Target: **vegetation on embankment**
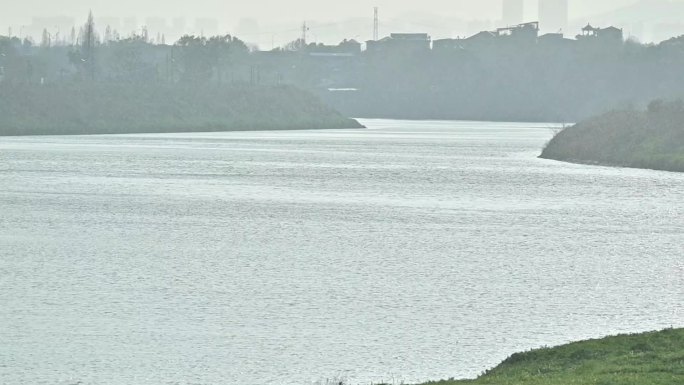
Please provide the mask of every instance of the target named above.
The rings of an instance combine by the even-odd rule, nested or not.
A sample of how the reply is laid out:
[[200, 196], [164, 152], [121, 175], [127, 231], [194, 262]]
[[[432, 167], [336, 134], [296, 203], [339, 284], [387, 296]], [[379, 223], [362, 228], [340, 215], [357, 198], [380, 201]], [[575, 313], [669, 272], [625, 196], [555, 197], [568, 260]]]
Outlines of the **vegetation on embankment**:
[[0, 84], [0, 135], [53, 135], [76, 134], [156, 133], [161, 132], [310, 129], [357, 128], [363, 127], [356, 121], [343, 116], [311, 94], [290, 86], [270, 86], [209, 84], [198, 86], [187, 84], [165, 84], [145, 85], [83, 82], [64, 84]]
[[624, 335], [574, 343], [556, 348], [545, 348], [524, 353], [515, 354], [494, 369], [488, 371], [476, 380], [452, 380], [430, 383], [430, 385], [665, 385], [684, 384], [684, 329], [669, 329], [664, 331], [630, 335]]
[[672, 102], [655, 101], [651, 103], [646, 111], [628, 110], [615, 111], [587, 120], [565, 129], [556, 135], [542, 152], [542, 158], [581, 163], [589, 163], [682, 172], [684, 168], [684, 102], [680, 100]]

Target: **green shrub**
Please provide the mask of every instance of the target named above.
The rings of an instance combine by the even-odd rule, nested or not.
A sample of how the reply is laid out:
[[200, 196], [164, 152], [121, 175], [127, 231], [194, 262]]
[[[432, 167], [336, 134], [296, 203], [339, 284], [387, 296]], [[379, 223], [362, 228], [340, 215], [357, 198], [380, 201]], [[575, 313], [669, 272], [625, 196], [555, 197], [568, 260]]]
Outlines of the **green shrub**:
[[143, 133], [193, 131], [211, 131], [346, 128], [361, 127], [356, 121], [344, 117], [309, 93], [287, 86], [214, 85], [170, 84], [135, 85], [131, 84], [74, 83], [45, 85], [5, 84], [0, 85], [0, 135], [106, 134], [119, 133]]
[[584, 121], [563, 130], [552, 139], [542, 153], [541, 157], [549, 159], [642, 168], [646, 168], [684, 172], [684, 105], [683, 101], [666, 102], [659, 100], [651, 103], [646, 111], [627, 110], [615, 111]]

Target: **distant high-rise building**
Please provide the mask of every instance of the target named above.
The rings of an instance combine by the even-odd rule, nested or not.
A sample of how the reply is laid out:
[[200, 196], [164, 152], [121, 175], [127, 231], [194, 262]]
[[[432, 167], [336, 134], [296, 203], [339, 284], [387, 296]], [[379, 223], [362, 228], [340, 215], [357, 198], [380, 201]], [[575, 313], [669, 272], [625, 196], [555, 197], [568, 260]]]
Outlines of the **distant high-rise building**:
[[171, 26], [172, 31], [167, 38], [171, 37], [174, 40], [179, 38], [187, 33], [187, 20], [183, 17], [177, 17], [172, 20], [172, 28]]
[[252, 41], [259, 38], [260, 32], [260, 27], [258, 22], [256, 19], [248, 18], [243, 18], [239, 20], [239, 21], [235, 31], [237, 37], [243, 40]]
[[568, 0], [539, 0], [539, 14], [540, 30], [547, 32], [552, 32], [556, 33], [561, 32], [567, 32], [569, 21], [569, 9]]
[[166, 19], [159, 17], [149, 17], [145, 19], [145, 25], [148, 29], [152, 36], [156, 36], [158, 34], [169, 34], [170, 30]]
[[121, 25], [122, 31], [121, 31], [124, 35], [125, 36], [129, 36], [133, 34], [139, 34], [137, 19], [133, 17], [127, 17], [122, 19]]
[[98, 17], [95, 21], [97, 25], [98, 30], [104, 30], [108, 26], [113, 30], [119, 30], [121, 27], [121, 19], [116, 17]]
[[523, 23], [524, 19], [524, 0], [502, 0], [502, 23], [507, 26], [517, 25]]
[[466, 35], [473, 35], [483, 31], [489, 31], [492, 27], [492, 23], [488, 20], [472, 20], [467, 23], [466, 28]]
[[213, 36], [219, 33], [219, 23], [217, 19], [211, 18], [197, 18], [195, 21], [195, 28], [196, 32], [203, 36]]
[[65, 32], [75, 25], [76, 21], [72, 17], [59, 16], [55, 17], [33, 17], [31, 25], [25, 26], [23, 28], [24, 36], [42, 39], [45, 40], [43, 35], [47, 34], [49, 39], [52, 44], [60, 44], [62, 40], [63, 34]]

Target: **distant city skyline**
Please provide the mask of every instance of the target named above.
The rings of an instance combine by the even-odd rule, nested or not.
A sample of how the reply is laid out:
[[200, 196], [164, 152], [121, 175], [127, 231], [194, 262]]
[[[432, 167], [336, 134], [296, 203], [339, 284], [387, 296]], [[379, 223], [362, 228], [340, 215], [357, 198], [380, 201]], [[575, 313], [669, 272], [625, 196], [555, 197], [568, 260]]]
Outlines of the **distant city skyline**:
[[[124, 36], [139, 32], [145, 25], [150, 32], [150, 36], [165, 35], [168, 41], [174, 40], [184, 33], [209, 35], [231, 33], [263, 48], [280, 46], [300, 36], [300, 24], [305, 21], [309, 24], [309, 35], [311, 40], [331, 43], [347, 37], [362, 41], [372, 38], [372, 6], [361, 0], [349, 0], [335, 5], [335, 12], [330, 6], [311, 0], [294, 0], [288, 3], [263, 0], [239, 5], [217, 0], [199, 0], [190, 4], [175, 4], [170, 2], [148, 1], [134, 6], [133, 0], [121, 0], [117, 2], [71, 0], [31, 7], [37, 0], [27, 0], [22, 3], [8, 6], [0, 16], [0, 34], [8, 34], [11, 27], [14, 36], [29, 35], [36, 39], [45, 27], [52, 34], [65, 39], [71, 24], [81, 25], [90, 9], [94, 12], [98, 28], [103, 31], [107, 24]], [[653, 7], [657, 11], [648, 17], [667, 17], [667, 11], [657, 12], [668, 0], [602, 0], [600, 5], [588, 0], [570, 0], [566, 17], [562, 9], [559, 16], [553, 5], [548, 13], [556, 19], [546, 23], [540, 19], [551, 17], [542, 15], [544, 8], [538, 4], [569, 1], [561, 0], [423, 0], [421, 10], [412, 10], [416, 5], [405, 1], [379, 0], [375, 2], [380, 8], [380, 33], [422, 31], [438, 37], [457, 37], [521, 21], [540, 21], [543, 32], [556, 32], [561, 30], [570, 37], [579, 32], [575, 30], [579, 24], [589, 22], [603, 23], [612, 21], [606, 15], [612, 10], [638, 2]], [[659, 38], [668, 33], [678, 33], [680, 26], [676, 21], [662, 22], [649, 27], [650, 20], [633, 20], [639, 15], [614, 21], [620, 27], [626, 29], [627, 35], [646, 40]], [[683, 23], [680, 33], [684, 33]]]
[[[328, 21], [342, 18], [365, 17], [375, 5], [382, 8], [387, 17], [394, 18], [409, 13], [419, 12], [440, 15], [456, 16], [466, 19], [498, 19], [500, 12], [501, 0], [423, 0], [418, 7], [415, 2], [396, 0], [378, 0], [371, 2], [364, 0], [349, 0], [335, 3], [333, 8], [329, 1], [303, 0], [292, 0], [287, 2], [272, 0], [254, 0], [250, 2], [244, 2], [220, 0], [199, 0], [192, 2], [179, 2], [155, 0], [140, 1], [130, 0], [106, 1], [100, 0], [65, 0], [58, 2], [45, 2], [41, 0], [26, 0], [9, 5], [3, 6], [3, 11], [0, 15], [0, 23], [5, 25], [26, 23], [34, 16], [47, 16], [64, 15], [72, 17], [81, 17], [90, 9], [102, 15], [122, 17], [136, 17], [140, 19], [151, 16], [170, 18], [182, 16], [192, 18], [223, 15], [227, 21], [234, 22], [244, 17], [260, 19], [267, 24], [285, 19], [298, 20], [305, 19]], [[571, 5], [571, 17], [580, 17], [602, 12], [636, 2], [636, 0], [601, 0], [599, 4], [591, 0], [572, 0]], [[534, 9], [536, 0], [524, 0], [529, 9]]]
[[570, 21], [569, 6], [569, 0], [539, 0], [538, 5], [538, 20], [540, 23], [540, 29], [545, 32], [558, 33], [569, 33], [568, 29]]
[[525, 19], [525, 0], [502, 0], [502, 15], [501, 20], [503, 25], [512, 25], [522, 23]]

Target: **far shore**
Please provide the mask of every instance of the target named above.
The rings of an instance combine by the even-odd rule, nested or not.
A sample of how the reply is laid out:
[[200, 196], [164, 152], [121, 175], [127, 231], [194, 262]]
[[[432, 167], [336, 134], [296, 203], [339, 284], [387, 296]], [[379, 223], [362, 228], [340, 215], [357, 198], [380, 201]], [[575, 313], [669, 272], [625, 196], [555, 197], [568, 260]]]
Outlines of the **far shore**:
[[339, 129], [364, 128], [358, 121], [343, 116], [310, 93], [291, 86], [219, 85], [162, 84], [139, 86], [133, 84], [91, 83], [63, 85], [0, 85], [0, 136], [126, 134], [199, 132]]
[[645, 112], [632, 109], [614, 111], [584, 121], [563, 130], [554, 137], [541, 154], [541, 158], [577, 163], [679, 172], [684, 172], [684, 102], [680, 100], [671, 102], [653, 101]]

